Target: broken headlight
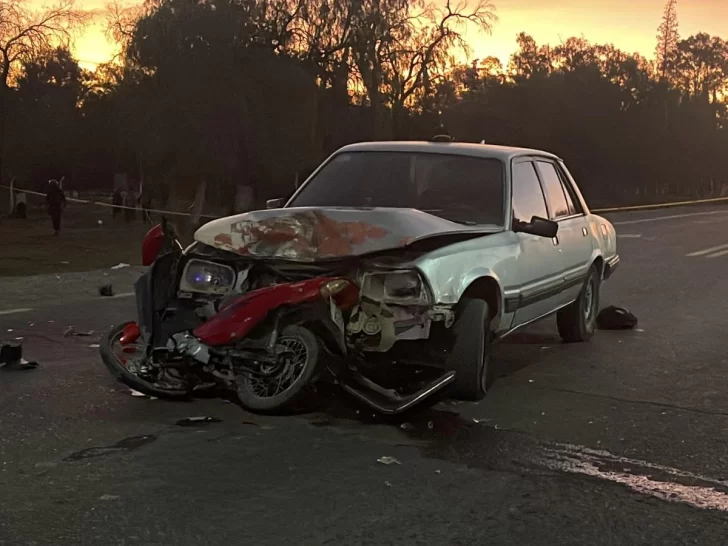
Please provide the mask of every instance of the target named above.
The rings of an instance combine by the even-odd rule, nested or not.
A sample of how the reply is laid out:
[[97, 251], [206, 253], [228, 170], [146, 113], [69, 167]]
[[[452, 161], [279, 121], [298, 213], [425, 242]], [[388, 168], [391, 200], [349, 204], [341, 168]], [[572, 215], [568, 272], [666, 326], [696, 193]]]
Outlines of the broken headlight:
[[195, 259], [191, 259], [186, 265], [180, 283], [180, 290], [186, 292], [190, 292], [206, 294], [224, 295], [230, 292], [235, 284], [236, 276], [235, 270], [232, 267], [212, 262]]
[[389, 304], [402, 305], [427, 305], [429, 301], [427, 289], [418, 270], [403, 270], [399, 271], [366, 273], [362, 280], [361, 296], [364, 298]]

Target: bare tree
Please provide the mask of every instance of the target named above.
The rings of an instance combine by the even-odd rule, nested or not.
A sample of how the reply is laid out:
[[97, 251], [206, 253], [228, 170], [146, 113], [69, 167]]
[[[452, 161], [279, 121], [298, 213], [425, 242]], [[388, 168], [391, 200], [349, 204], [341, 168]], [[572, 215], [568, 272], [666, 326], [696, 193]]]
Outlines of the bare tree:
[[117, 0], [106, 5], [106, 26], [105, 33], [107, 38], [112, 40], [117, 43], [120, 49], [117, 53], [114, 59], [125, 58], [130, 43], [133, 38], [135, 28], [138, 21], [145, 14], [145, 8], [144, 4], [127, 4]]
[[10, 82], [19, 64], [33, 59], [54, 47], [69, 47], [74, 31], [87, 23], [92, 14], [75, 8], [75, 0], [61, 0], [53, 6], [39, 10], [33, 9], [26, 0], [0, 1], [0, 180], [2, 179], [5, 136], [5, 121], [7, 117]]
[[661, 24], [658, 29], [656, 53], [656, 68], [657, 74], [660, 79], [669, 79], [671, 72], [671, 61], [677, 50], [679, 39], [677, 11], [677, 0], [667, 0]]
[[[464, 33], [469, 25], [481, 32], [490, 33], [497, 18], [493, 4], [487, 0], [481, 0], [471, 7], [464, 1], [454, 6], [451, 0], [447, 0], [443, 9], [427, 5], [422, 17], [411, 18], [408, 22], [409, 26], [401, 39], [387, 45], [387, 67], [385, 79], [394, 118], [395, 131], [397, 130], [398, 118], [414, 97], [418, 96], [425, 104], [432, 96], [435, 85], [452, 67], [452, 53], [458, 50], [468, 56], [471, 52], [468, 44], [464, 37]], [[424, 20], [428, 21], [424, 26], [420, 23]]]

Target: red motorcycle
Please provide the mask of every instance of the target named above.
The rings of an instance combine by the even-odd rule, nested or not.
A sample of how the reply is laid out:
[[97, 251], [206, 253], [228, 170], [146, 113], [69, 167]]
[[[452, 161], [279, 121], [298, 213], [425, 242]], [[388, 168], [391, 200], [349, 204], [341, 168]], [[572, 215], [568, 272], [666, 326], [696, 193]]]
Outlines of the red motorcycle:
[[253, 253], [232, 252], [198, 242], [183, 250], [171, 226], [165, 222], [151, 229], [142, 243], [143, 264], [151, 267], [135, 284], [138, 321], [119, 325], [110, 332], [100, 347], [103, 361], [114, 377], [129, 387], [151, 396], [168, 398], [187, 397], [199, 390], [221, 388], [234, 391], [244, 407], [254, 412], [279, 412], [292, 410], [316, 382], [326, 377], [360, 400], [383, 413], [400, 413], [441, 391], [454, 380], [454, 372], [437, 367], [407, 372], [406, 388], [395, 387], [377, 378], [379, 372], [389, 369], [381, 360], [366, 358], [348, 335], [346, 325], [353, 321], [361, 298], [357, 280], [358, 260], [343, 259], [323, 264], [258, 259]]

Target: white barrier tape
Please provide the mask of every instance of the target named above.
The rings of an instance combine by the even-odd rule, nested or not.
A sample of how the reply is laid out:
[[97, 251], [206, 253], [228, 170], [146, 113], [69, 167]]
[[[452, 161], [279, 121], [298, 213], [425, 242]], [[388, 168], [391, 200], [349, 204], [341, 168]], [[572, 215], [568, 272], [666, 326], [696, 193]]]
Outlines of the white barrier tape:
[[[719, 197], [717, 198], [711, 198], [695, 200], [629, 206], [589, 209], [595, 213], [600, 213], [623, 212], [645, 210], [712, 203], [728, 202], [728, 197]], [[157, 209], [144, 209], [140, 207], [130, 207], [97, 201], [70, 198], [66, 198], [67, 201], [122, 209], [139, 210], [144, 212], [183, 216], [192, 216], [192, 213], [179, 212], [175, 211], [168, 211]], [[9, 190], [13, 189], [16, 193], [25, 193], [44, 197], [47, 195], [39, 192], [8, 187], [0, 184], [0, 188]], [[220, 216], [209, 215], [202, 214], [200, 218], [210, 218], [215, 219]]]
[[719, 197], [717, 198], [710, 198], [686, 201], [670, 202], [648, 205], [641, 205], [618, 207], [595, 209], [590, 209], [596, 213], [623, 212], [644, 210], [682, 206], [712, 203], [728, 202], [728, 197]]
[[[122, 209], [139, 211], [143, 212], [182, 216], [193, 216], [192, 213], [181, 212], [156, 209], [145, 209], [141, 207], [130, 207], [122, 205], [115, 205], [111, 203], [66, 197], [66, 201], [84, 204], [96, 205], [98, 206]], [[12, 190], [16, 193], [24, 193], [37, 196], [46, 197], [47, 194], [39, 192], [16, 188], [11, 188], [8, 186], [0, 185], [1, 189]], [[209, 215], [202, 214], [200, 218], [219, 218], [219, 216]]]

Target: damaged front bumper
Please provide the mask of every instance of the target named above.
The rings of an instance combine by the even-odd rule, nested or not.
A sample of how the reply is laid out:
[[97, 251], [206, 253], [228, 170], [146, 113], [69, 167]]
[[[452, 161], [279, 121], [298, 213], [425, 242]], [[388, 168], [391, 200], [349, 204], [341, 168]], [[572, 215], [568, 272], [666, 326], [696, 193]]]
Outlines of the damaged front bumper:
[[455, 371], [449, 371], [416, 392], [406, 395], [402, 395], [392, 389], [386, 389], [367, 378], [360, 372], [349, 370], [341, 384], [344, 391], [379, 412], [386, 415], [395, 415], [405, 412], [424, 400], [442, 391], [455, 380]]

